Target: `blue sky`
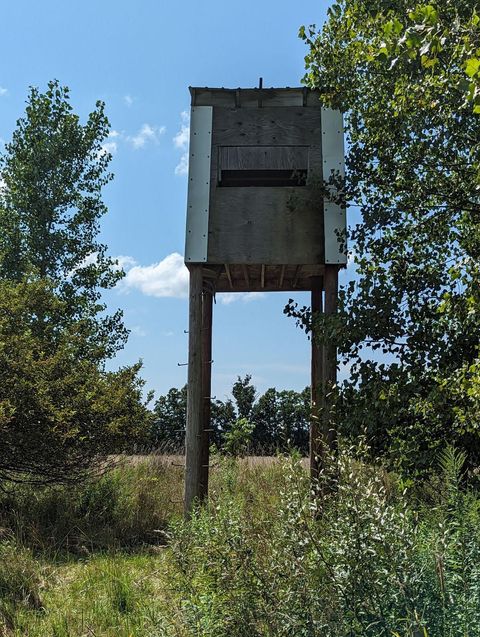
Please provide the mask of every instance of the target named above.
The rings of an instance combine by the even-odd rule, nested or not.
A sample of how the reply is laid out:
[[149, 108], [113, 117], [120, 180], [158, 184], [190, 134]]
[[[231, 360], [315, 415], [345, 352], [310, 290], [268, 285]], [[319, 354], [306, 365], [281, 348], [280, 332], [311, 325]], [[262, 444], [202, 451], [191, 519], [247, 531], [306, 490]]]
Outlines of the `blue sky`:
[[[186, 201], [185, 155], [188, 139], [189, 86], [255, 87], [261, 75], [265, 86], [298, 86], [303, 73], [304, 44], [296, 37], [301, 24], [323, 23], [328, 2], [307, 0], [222, 2], [215, 0], [173, 2], [146, 0], [131, 2], [107, 0], [32, 1], [2, 2], [0, 13], [4, 27], [0, 47], [0, 139], [9, 140], [17, 118], [23, 114], [28, 87], [34, 84], [44, 90], [49, 79], [57, 78], [71, 89], [71, 100], [75, 111], [84, 119], [98, 98], [104, 100], [113, 131], [107, 143], [114, 157], [111, 166], [116, 177], [103, 194], [110, 211], [103, 221], [101, 239], [108, 245], [111, 256], [120, 257], [128, 274], [123, 282], [106, 296], [110, 308], [123, 308], [126, 326], [132, 330], [128, 345], [114, 363], [121, 366], [143, 358], [146, 383], [158, 395], [186, 382], [186, 368], [176, 365], [187, 361], [187, 277], [182, 265]], [[214, 312], [213, 395], [224, 399], [237, 375], [251, 373], [259, 393], [272, 386], [300, 390], [309, 383], [310, 346], [304, 334], [282, 312], [289, 294], [272, 293], [252, 296], [218, 296]], [[299, 293], [290, 295], [303, 305], [309, 302], [309, 296]]]

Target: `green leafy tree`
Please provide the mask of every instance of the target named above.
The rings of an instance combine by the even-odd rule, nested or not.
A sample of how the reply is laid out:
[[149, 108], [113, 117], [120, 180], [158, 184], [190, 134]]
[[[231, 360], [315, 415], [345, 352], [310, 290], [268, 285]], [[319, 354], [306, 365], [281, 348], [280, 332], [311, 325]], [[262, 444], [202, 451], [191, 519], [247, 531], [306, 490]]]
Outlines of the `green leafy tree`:
[[256, 389], [251, 382], [251, 375], [247, 374], [243, 379], [239, 375], [232, 388], [232, 394], [235, 400], [235, 405], [238, 417], [239, 418], [249, 418], [256, 398]]
[[154, 406], [154, 413], [155, 421], [152, 433], [152, 443], [157, 447], [167, 447], [173, 450], [177, 450], [183, 446], [185, 437], [187, 394], [187, 385], [180, 389], [171, 388], [166, 395], [159, 397]]
[[106, 169], [111, 158], [102, 145], [108, 135], [109, 124], [100, 101], [83, 126], [72, 111], [68, 89], [53, 80], [44, 94], [32, 87], [28, 97], [25, 116], [19, 120], [12, 139], [0, 160], [1, 183], [0, 200], [0, 478], [44, 482], [66, 481], [78, 478], [101, 457], [128, 448], [142, 439], [150, 424], [150, 415], [142, 398], [142, 381], [138, 376], [139, 364], [112, 372], [105, 371], [106, 361], [124, 344], [127, 334], [120, 311], [106, 317], [100, 291], [114, 286], [124, 274], [106, 254], [106, 247], [98, 242], [99, 222], [106, 209], [101, 197], [102, 187], [112, 178]]
[[[187, 384], [182, 389], [172, 388], [164, 395], [159, 397], [154, 406], [154, 425], [152, 429], [151, 442], [155, 447], [168, 448], [177, 451], [182, 448], [185, 440], [186, 415], [187, 403]], [[218, 447], [222, 445], [222, 434], [229, 429], [236, 420], [236, 413], [232, 400], [228, 399], [224, 402], [220, 400], [213, 400], [211, 404], [211, 424], [210, 441]]]
[[95, 361], [83, 356], [84, 336], [81, 320], [58, 329], [66, 309], [66, 302], [58, 297], [52, 284], [45, 279], [24, 280], [19, 283], [0, 279], [0, 481], [8, 480], [47, 483], [75, 481], [89, 471], [94, 463], [108, 454], [130, 449], [133, 441], [143, 441], [150, 424], [150, 414], [142, 398], [143, 383], [138, 376], [139, 364], [112, 372], [102, 370]]
[[255, 428], [252, 434], [251, 441], [252, 448], [263, 453], [273, 453], [279, 450], [284, 450], [295, 448], [304, 453], [308, 452], [310, 403], [310, 390], [307, 386], [301, 393], [291, 390], [284, 390], [279, 392], [274, 388], [268, 389], [263, 395], [259, 397], [253, 408], [251, 419], [255, 424]]
[[252, 446], [257, 452], [272, 453], [276, 450], [278, 443], [277, 396], [277, 392], [275, 388], [268, 388], [266, 392], [259, 397], [253, 408], [251, 418], [255, 425], [255, 428], [252, 434]]
[[[415, 473], [430, 466], [438, 447], [449, 441], [468, 450], [471, 463], [480, 460], [478, 419], [466, 417], [460, 427], [456, 415], [460, 398], [441, 389], [477, 364], [480, 327], [479, 295], [480, 285], [480, 120], [478, 112], [478, 53], [480, 45], [477, 3], [472, 0], [434, 2], [413, 6], [404, 0], [386, 3], [381, 0], [343, 0], [332, 5], [324, 29], [302, 28], [300, 34], [308, 46], [306, 84], [321, 88], [323, 103], [344, 110], [348, 145], [346, 198], [360, 210], [362, 221], [349, 230], [358, 277], [341, 291], [339, 317], [316, 324], [317, 337], [335, 339], [352, 373], [339, 391], [339, 425], [352, 436], [368, 431], [374, 453], [384, 451], [401, 470]], [[310, 329], [308, 313], [290, 305], [289, 312], [296, 315]]]
[[0, 171], [4, 186], [0, 192], [0, 277], [18, 281], [31, 273], [54, 280], [57, 292], [65, 302], [64, 321], [82, 319], [86, 328], [85, 341], [89, 346], [88, 356], [101, 360], [110, 356], [125, 343], [127, 335], [119, 311], [112, 316], [103, 316], [105, 307], [101, 302], [101, 290], [113, 287], [124, 274], [113, 259], [107, 256], [107, 248], [97, 240], [100, 220], [107, 210], [102, 198], [102, 188], [113, 178], [107, 169], [112, 156], [104, 150], [103, 144], [109, 133], [109, 124], [102, 102], [98, 102], [84, 125], [72, 110], [68, 88], [60, 86], [59, 81], [50, 81], [46, 92], [42, 93], [36, 88], [30, 88], [25, 115], [19, 119], [11, 141], [0, 160]]
[[250, 444], [253, 431], [255, 425], [246, 418], [242, 417], [232, 423], [228, 430], [225, 433], [223, 439], [223, 449], [227, 455], [242, 456], [246, 454]]
[[210, 434], [210, 441], [219, 448], [221, 447], [224, 433], [230, 429], [232, 425], [236, 420], [236, 414], [234, 405], [231, 399], [223, 401], [216, 399], [211, 402], [211, 429], [213, 430]]
[[290, 390], [285, 390], [278, 392], [277, 425], [280, 439], [284, 448], [296, 448], [304, 452], [308, 451], [309, 437], [310, 393], [310, 389], [306, 388], [303, 392], [298, 392]]
[[[308, 450], [309, 417], [310, 409], [310, 391], [307, 387], [301, 393], [289, 390], [279, 392], [274, 388], [270, 388], [256, 400], [256, 388], [252, 384], [250, 374], [243, 378], [238, 377], [232, 387], [235, 403], [230, 399], [223, 401], [216, 399], [211, 402], [210, 442], [218, 448], [222, 448], [229, 453], [244, 453], [247, 446], [252, 453], [268, 454], [294, 447], [303, 452]], [[151, 442], [156, 446], [178, 449], [183, 445], [185, 434], [187, 395], [187, 385], [181, 389], [171, 388], [166, 395], [159, 397], [154, 406], [154, 423]]]

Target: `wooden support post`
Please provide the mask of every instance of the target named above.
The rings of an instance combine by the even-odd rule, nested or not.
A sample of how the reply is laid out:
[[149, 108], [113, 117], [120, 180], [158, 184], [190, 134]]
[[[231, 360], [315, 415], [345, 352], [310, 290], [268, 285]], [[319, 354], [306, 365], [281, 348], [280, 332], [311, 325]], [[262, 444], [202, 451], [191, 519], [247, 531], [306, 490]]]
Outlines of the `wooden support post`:
[[185, 447], [185, 489], [184, 502], [185, 516], [189, 516], [195, 503], [201, 496], [200, 486], [201, 482], [201, 449], [203, 414], [202, 351], [202, 294], [203, 280], [202, 265], [190, 265], [189, 308], [189, 344], [188, 367], [187, 406], [186, 438]]
[[202, 374], [203, 396], [202, 430], [201, 447], [201, 471], [200, 492], [199, 496], [200, 500], [206, 499], [208, 492], [209, 466], [210, 427], [211, 417], [211, 380], [212, 358], [212, 325], [213, 303], [213, 294], [209, 291], [204, 291], [202, 297]]
[[[336, 446], [337, 434], [334, 421], [332, 392], [337, 380], [337, 348], [336, 343], [330, 342], [324, 344], [323, 351], [323, 377], [324, 397], [323, 420], [322, 427], [326, 442], [330, 450], [334, 450]], [[338, 300], [338, 274], [339, 268], [335, 265], [326, 265], [324, 277], [325, 299], [325, 315], [332, 315], [337, 312]]]
[[[323, 376], [323, 348], [315, 341], [312, 329], [311, 342], [311, 411], [310, 434], [310, 474], [312, 481], [318, 478], [320, 468], [322, 463], [323, 445], [321, 426], [322, 408], [323, 390], [322, 386]], [[311, 303], [312, 321], [314, 321], [316, 316], [323, 311], [323, 282], [321, 277], [312, 277]]]

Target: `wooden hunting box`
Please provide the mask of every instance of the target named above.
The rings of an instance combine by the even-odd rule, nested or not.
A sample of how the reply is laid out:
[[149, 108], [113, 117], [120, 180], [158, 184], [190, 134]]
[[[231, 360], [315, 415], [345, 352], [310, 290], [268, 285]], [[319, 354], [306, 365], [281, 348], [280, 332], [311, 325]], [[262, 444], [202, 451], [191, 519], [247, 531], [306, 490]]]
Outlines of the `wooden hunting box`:
[[190, 88], [192, 100], [190, 129], [189, 172], [185, 261], [187, 265], [203, 264], [203, 278], [211, 279], [217, 291], [290, 290], [312, 290], [312, 277], [322, 277], [325, 264], [342, 265], [346, 263], [345, 233], [346, 229], [345, 209], [338, 202], [338, 186], [344, 175], [343, 123], [341, 113], [321, 106], [318, 92], [304, 88], [274, 88], [242, 89]]

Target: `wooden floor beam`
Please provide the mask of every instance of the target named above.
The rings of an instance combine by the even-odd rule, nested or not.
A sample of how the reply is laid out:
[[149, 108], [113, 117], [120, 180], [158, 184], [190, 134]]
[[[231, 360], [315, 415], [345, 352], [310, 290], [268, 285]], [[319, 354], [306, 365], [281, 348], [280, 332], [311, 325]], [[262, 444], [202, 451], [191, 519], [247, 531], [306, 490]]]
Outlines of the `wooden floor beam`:
[[228, 264], [225, 264], [225, 270], [229, 284], [231, 289], [233, 289], [233, 282], [232, 280], [230, 268]]

